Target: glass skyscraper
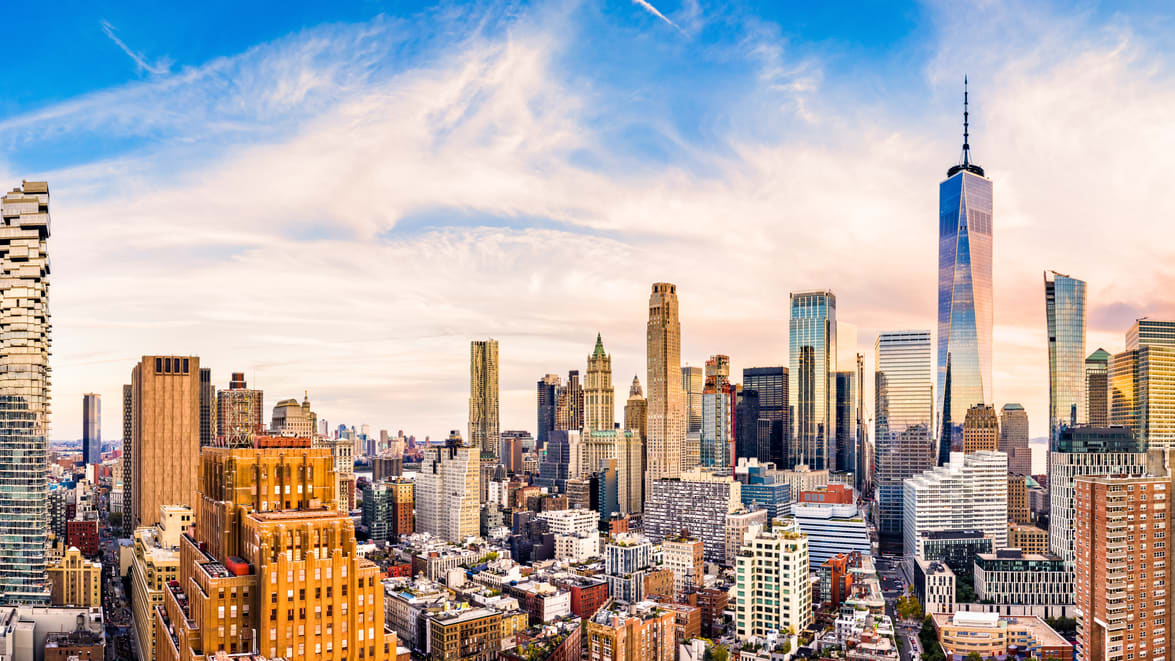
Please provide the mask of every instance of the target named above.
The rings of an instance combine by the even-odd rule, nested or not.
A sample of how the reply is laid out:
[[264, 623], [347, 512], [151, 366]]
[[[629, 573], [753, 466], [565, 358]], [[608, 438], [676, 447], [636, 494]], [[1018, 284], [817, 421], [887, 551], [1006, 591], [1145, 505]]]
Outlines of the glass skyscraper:
[[970, 161], [965, 94], [963, 162], [948, 169], [947, 179], [940, 183], [937, 364], [936, 377], [936, 423], [941, 426], [941, 441], [944, 445], [960, 433], [965, 412], [974, 404], [992, 404], [992, 338], [993, 316], [992, 266], [993, 224], [993, 183], [984, 176], [984, 169]]
[[804, 463], [814, 470], [835, 469], [835, 396], [833, 375], [836, 371], [837, 342], [836, 304], [835, 297], [831, 291], [810, 291], [790, 294], [791, 310], [789, 326], [789, 397], [794, 423], [794, 431], [788, 461], [789, 469]]
[[1175, 321], [1140, 319], [1126, 333], [1126, 351], [1114, 355], [1110, 361], [1109, 376], [1110, 424], [1130, 426], [1139, 438], [1143, 439], [1153, 448], [1175, 448]]
[[1061, 426], [1085, 422], [1085, 318], [1086, 282], [1052, 271], [1045, 271], [1044, 276], [1048, 341], [1050, 396], [1049, 405], [1050, 439]]
[[781, 468], [788, 465], [787, 459], [790, 447], [791, 429], [789, 386], [789, 370], [782, 366], [743, 368], [743, 391], [752, 390], [758, 394], [758, 419], [767, 423], [762, 425], [756, 424], [758, 455], [759, 461], [771, 461]]
[[83, 396], [83, 463], [88, 464], [101, 464], [101, 399], [99, 394], [86, 392]]
[[875, 490], [878, 507], [878, 527], [882, 544], [891, 550], [900, 549], [903, 537], [903, 481], [932, 467], [935, 456], [931, 431], [934, 401], [931, 377], [931, 334], [929, 330], [882, 332], [875, 341]]

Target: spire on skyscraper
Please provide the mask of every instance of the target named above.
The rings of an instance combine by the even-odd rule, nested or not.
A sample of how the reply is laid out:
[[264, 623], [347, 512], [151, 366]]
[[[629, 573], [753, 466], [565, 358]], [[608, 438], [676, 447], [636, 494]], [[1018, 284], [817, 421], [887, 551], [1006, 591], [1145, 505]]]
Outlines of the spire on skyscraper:
[[602, 335], [598, 332], [597, 336], [597, 340], [595, 346], [592, 357], [598, 358], [606, 356], [602, 342]]
[[962, 154], [960, 164], [951, 167], [948, 171], [948, 177], [952, 176], [958, 172], [965, 170], [983, 176], [985, 171], [979, 166], [971, 162], [970, 157], [969, 132], [969, 103], [968, 78], [965, 74], [964, 81], [964, 102], [963, 125], [963, 141]]
[[641, 385], [639, 381], [639, 376], [635, 375], [630, 389], [629, 397], [642, 397], [643, 393]]

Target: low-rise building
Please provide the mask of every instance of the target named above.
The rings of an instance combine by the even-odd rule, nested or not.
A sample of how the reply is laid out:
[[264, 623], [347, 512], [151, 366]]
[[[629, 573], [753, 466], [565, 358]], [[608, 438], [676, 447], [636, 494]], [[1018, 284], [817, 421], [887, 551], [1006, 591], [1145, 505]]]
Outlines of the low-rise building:
[[643, 601], [622, 609], [602, 609], [592, 619], [585, 623], [586, 647], [589, 661], [675, 661], [676, 614], [653, 602]]
[[105, 627], [101, 606], [76, 608], [71, 607], [19, 606], [0, 607], [0, 657], [7, 661], [65, 661], [75, 656], [81, 661], [99, 661], [105, 657]]
[[1016, 548], [1027, 554], [1041, 554], [1048, 553], [1049, 535], [1048, 531], [1033, 525], [1018, 524], [1009, 522], [1008, 527], [1008, 548]]
[[501, 613], [485, 608], [472, 608], [433, 614], [428, 617], [430, 648], [428, 658], [434, 661], [487, 661], [497, 658], [501, 645]]
[[71, 546], [60, 560], [46, 569], [50, 581], [52, 604], [56, 606], [73, 606], [80, 607], [101, 606], [101, 582], [102, 564], [85, 559], [79, 549]]
[[972, 612], [958, 612], [953, 614], [932, 614], [939, 642], [948, 658], [953, 655], [962, 658], [974, 653], [985, 659], [1001, 658], [1011, 653], [1041, 659], [1055, 658], [1061, 661], [1073, 661], [1073, 647], [1038, 616], [1003, 616], [998, 613]]
[[437, 583], [423, 579], [414, 581], [409, 579], [388, 579], [383, 582], [385, 593], [385, 625], [395, 632], [401, 644], [412, 650], [423, 653], [427, 650], [429, 633], [427, 617], [431, 614], [443, 611], [452, 594], [449, 590]]
[[917, 596], [921, 602], [925, 613], [953, 613], [955, 609], [956, 588], [954, 572], [944, 563], [939, 561], [929, 561], [921, 559], [915, 559], [914, 571], [915, 575], [914, 585]]
[[1034, 605], [1065, 605], [1074, 603], [1074, 574], [1066, 569], [1062, 560], [1058, 556], [1024, 553], [1017, 549], [1002, 549], [992, 553], [979, 554], [974, 564], [974, 586], [977, 599], [997, 604]]

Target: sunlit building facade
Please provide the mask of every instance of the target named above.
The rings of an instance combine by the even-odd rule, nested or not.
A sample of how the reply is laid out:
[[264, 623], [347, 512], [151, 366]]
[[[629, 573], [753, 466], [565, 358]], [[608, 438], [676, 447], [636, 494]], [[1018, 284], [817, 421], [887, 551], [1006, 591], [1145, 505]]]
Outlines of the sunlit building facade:
[[1105, 426], [1109, 424], [1109, 362], [1111, 355], [1103, 349], [1099, 348], [1088, 356], [1085, 361], [1085, 418], [1088, 424], [1095, 426]]
[[1044, 276], [1048, 341], [1050, 396], [1049, 408], [1050, 436], [1054, 435], [1061, 425], [1085, 423], [1085, 330], [1086, 282], [1052, 271], [1045, 271]]
[[787, 468], [804, 464], [815, 470], [834, 468], [835, 398], [833, 378], [837, 368], [836, 300], [832, 291], [793, 292], [790, 296], [789, 346], [789, 398], [794, 421], [794, 430]]
[[583, 392], [584, 402], [584, 429], [592, 430], [611, 431], [615, 426], [615, 392], [612, 382], [612, 373], [611, 356], [605, 352], [602, 342], [602, 336], [598, 334], [593, 353], [588, 356]]
[[1113, 356], [1110, 362], [1110, 424], [1128, 426], [1152, 448], [1175, 448], [1175, 321], [1163, 321], [1140, 319], [1126, 333], [1126, 350]]
[[677, 477], [680, 473], [686, 425], [685, 400], [681, 385], [681, 332], [676, 285], [662, 282], [653, 284], [649, 302], [649, 314], [647, 326], [647, 455], [647, 480]]
[[499, 371], [498, 344], [497, 340], [471, 341], [469, 420], [470, 443], [474, 447], [495, 457], [499, 457]]
[[694, 366], [683, 366], [681, 370], [683, 395], [685, 399], [686, 413], [686, 433], [700, 433], [702, 422], [702, 396], [705, 383], [705, 379], [702, 368]]

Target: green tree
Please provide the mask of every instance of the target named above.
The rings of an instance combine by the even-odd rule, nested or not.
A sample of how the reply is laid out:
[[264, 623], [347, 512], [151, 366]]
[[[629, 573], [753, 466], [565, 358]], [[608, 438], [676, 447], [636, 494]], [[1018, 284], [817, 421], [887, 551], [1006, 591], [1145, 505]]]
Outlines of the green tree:
[[911, 620], [921, 619], [923, 616], [923, 612], [921, 604], [915, 596], [910, 595], [899, 598], [896, 603], [896, 610], [898, 614], [902, 619]]
[[966, 661], [983, 661], [983, 657], [977, 652], [973, 651], [966, 656]]

